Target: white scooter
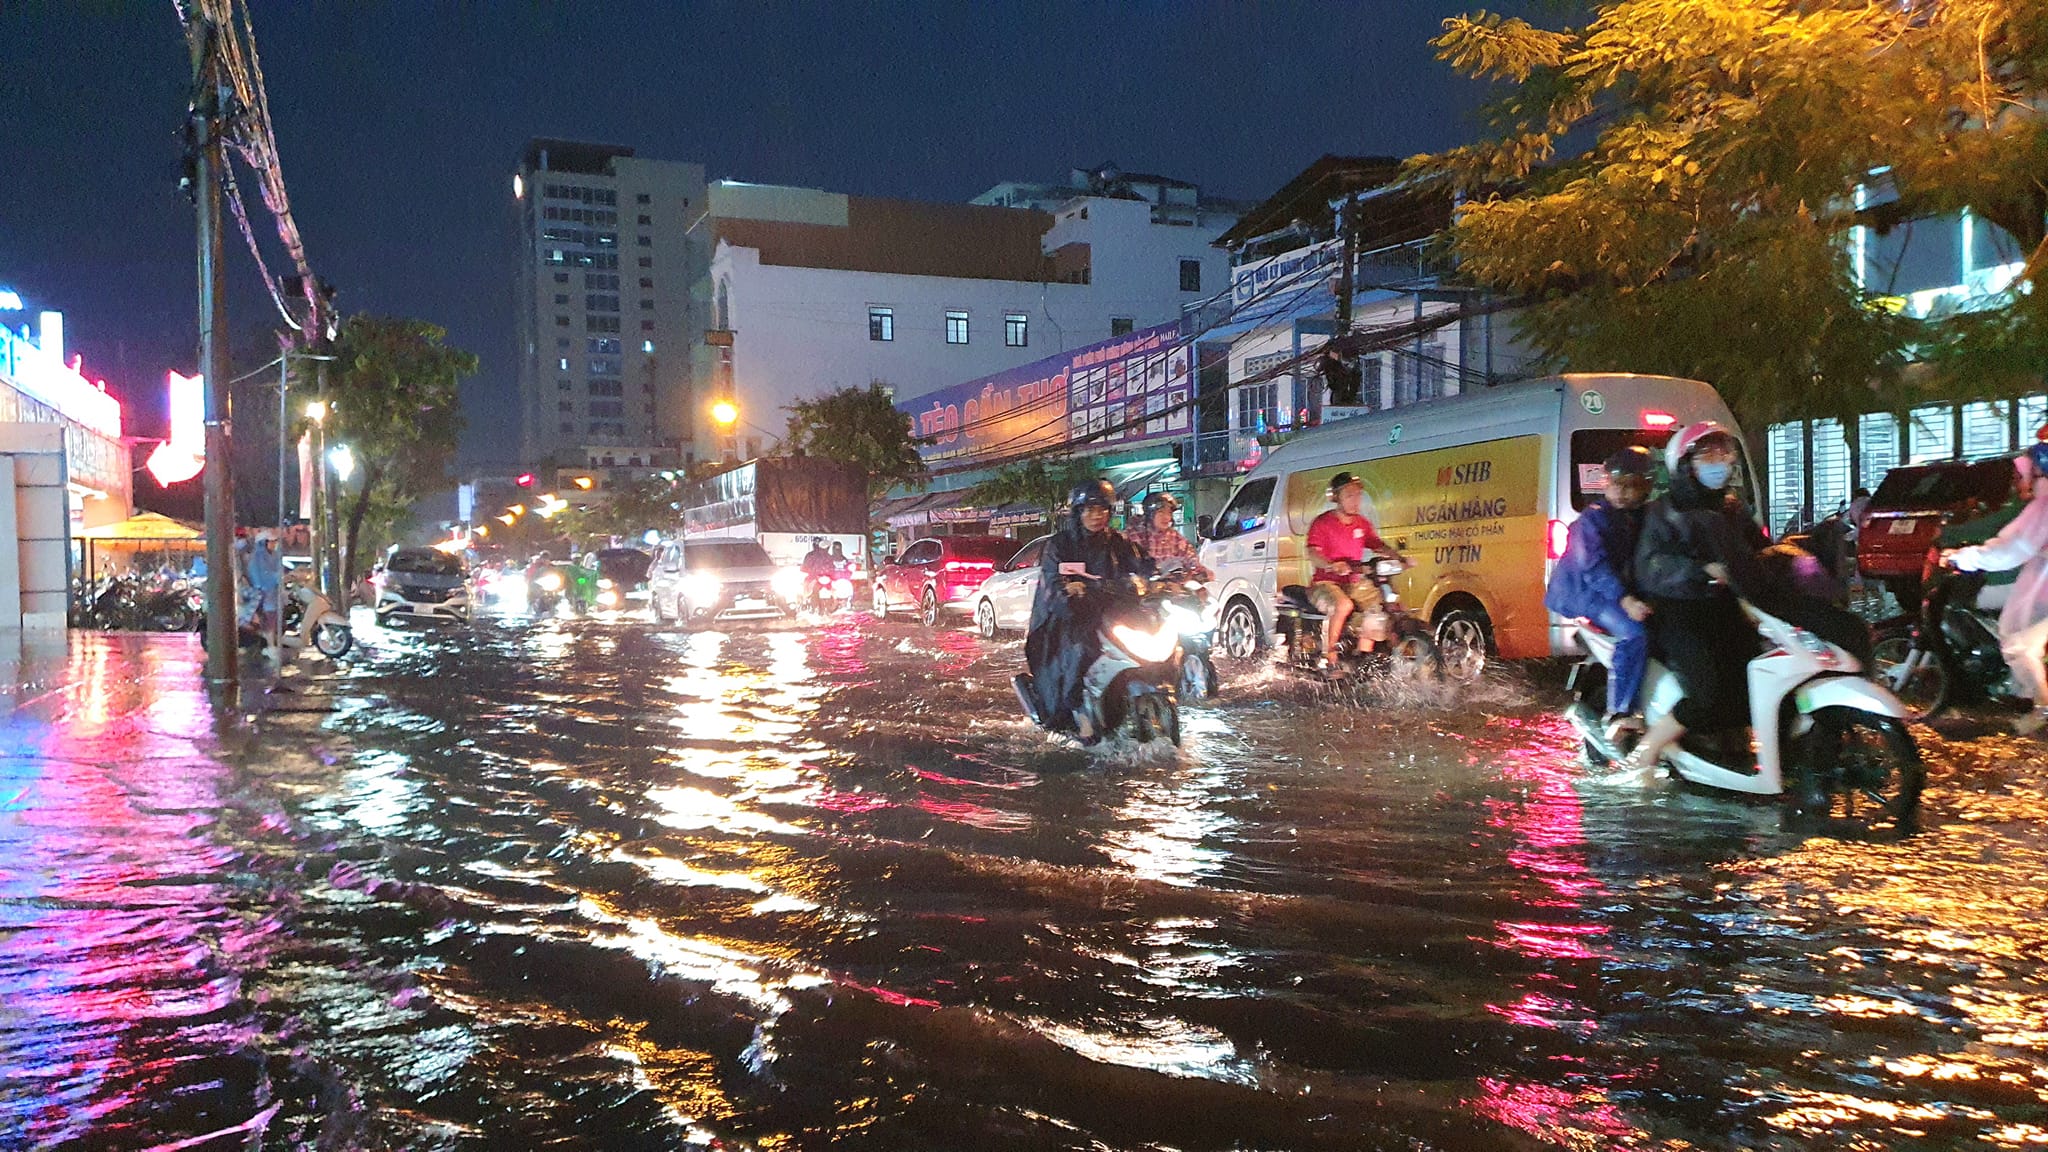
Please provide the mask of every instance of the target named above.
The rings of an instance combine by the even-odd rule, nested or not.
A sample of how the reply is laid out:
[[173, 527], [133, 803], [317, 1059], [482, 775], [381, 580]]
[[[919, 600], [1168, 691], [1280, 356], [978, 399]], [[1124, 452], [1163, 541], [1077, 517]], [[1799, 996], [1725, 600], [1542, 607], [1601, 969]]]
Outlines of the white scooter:
[[291, 590], [291, 600], [297, 611], [287, 609], [283, 623], [287, 629], [280, 638], [285, 649], [311, 647], [331, 659], [339, 659], [352, 647], [352, 630], [347, 617], [340, 612], [322, 595], [310, 585], [298, 585]]
[[[1799, 807], [1810, 815], [1827, 815], [1839, 799], [1846, 815], [1855, 816], [1867, 806], [1880, 818], [1904, 825], [1915, 813], [1926, 776], [1917, 746], [1906, 725], [1907, 709], [1889, 689], [1869, 678], [1853, 655], [1808, 631], [1743, 603], [1764, 638], [1766, 650], [1747, 664], [1751, 725], [1749, 739], [1730, 733], [1690, 733], [1664, 753], [1663, 760], [1680, 779], [1714, 788], [1760, 796], [1793, 792]], [[1606, 700], [1605, 671], [1612, 658], [1614, 639], [1582, 620], [1576, 622], [1578, 637], [1592, 656], [1574, 668], [1568, 686], [1576, 698], [1566, 715], [1581, 736], [1588, 761], [1600, 766], [1624, 758], [1630, 749], [1609, 738], [1602, 723]], [[1645, 718], [1651, 725], [1670, 712], [1684, 696], [1676, 676], [1652, 659], [1641, 692]]]
[[[1178, 746], [1181, 732], [1176, 684], [1182, 678], [1181, 637], [1177, 623], [1168, 615], [1167, 604], [1176, 587], [1131, 576], [1129, 587], [1091, 588], [1087, 594], [1115, 597], [1105, 609], [1099, 634], [1100, 652], [1083, 674], [1083, 698], [1073, 717], [1080, 742], [1091, 745], [1124, 729], [1139, 744], [1163, 737]], [[1030, 685], [1029, 672], [1013, 677], [1013, 687], [1028, 716], [1040, 723]], [[1074, 565], [1075, 571], [1062, 573], [1070, 578], [1096, 580]]]

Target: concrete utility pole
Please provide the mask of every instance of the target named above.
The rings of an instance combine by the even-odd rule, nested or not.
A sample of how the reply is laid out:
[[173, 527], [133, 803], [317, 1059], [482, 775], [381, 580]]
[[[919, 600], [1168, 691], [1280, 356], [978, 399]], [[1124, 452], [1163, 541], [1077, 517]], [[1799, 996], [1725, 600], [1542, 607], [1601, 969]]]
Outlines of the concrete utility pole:
[[233, 557], [235, 518], [230, 480], [229, 361], [225, 300], [217, 285], [222, 261], [221, 184], [224, 161], [220, 129], [228, 101], [219, 63], [217, 27], [196, 12], [190, 41], [194, 81], [191, 117], [197, 214], [200, 366], [204, 379], [205, 438], [204, 521], [208, 570], [206, 588], [206, 676], [215, 683], [233, 683], [238, 674], [236, 587]]

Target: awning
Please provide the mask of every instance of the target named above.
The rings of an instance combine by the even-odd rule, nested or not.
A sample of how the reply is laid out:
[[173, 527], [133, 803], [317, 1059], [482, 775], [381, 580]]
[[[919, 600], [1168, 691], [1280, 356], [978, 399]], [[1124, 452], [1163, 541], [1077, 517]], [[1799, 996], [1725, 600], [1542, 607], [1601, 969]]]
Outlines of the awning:
[[1034, 505], [1019, 503], [1013, 503], [994, 510], [990, 514], [990, 530], [1045, 524], [1047, 519], [1045, 508]]
[[935, 494], [932, 500], [915, 511], [925, 516], [928, 522], [949, 523], [979, 520], [985, 516], [984, 512], [968, 503], [969, 490], [964, 489]]
[[1178, 463], [1170, 461], [1155, 469], [1138, 474], [1116, 486], [1116, 495], [1120, 501], [1129, 499], [1131, 494], [1147, 487], [1176, 468]]
[[871, 522], [887, 522], [894, 516], [912, 508], [929, 498], [930, 493], [919, 493], [911, 495], [886, 499], [875, 505], [870, 514]]
[[200, 539], [204, 534], [199, 528], [154, 512], [144, 512], [125, 520], [80, 531], [76, 535], [81, 539], [100, 541], [179, 541]]

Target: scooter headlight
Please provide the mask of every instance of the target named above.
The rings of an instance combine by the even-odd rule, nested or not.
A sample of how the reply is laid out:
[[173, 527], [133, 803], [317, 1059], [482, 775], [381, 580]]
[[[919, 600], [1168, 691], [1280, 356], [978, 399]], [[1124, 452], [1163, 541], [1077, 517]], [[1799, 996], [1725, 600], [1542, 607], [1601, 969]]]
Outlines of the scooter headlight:
[[842, 578], [832, 581], [831, 589], [835, 597], [845, 598], [852, 596], [853, 586], [850, 580]]
[[1165, 621], [1178, 635], [1185, 636], [1205, 633], [1209, 630], [1199, 614], [1177, 603], [1169, 603], [1164, 606]]
[[595, 601], [600, 608], [614, 608], [618, 606], [619, 602], [618, 594], [609, 588], [599, 591]]
[[805, 576], [800, 570], [789, 568], [781, 568], [774, 573], [770, 581], [771, 588], [777, 595], [787, 599], [793, 599], [802, 595], [805, 588]]
[[615, 587], [614, 581], [608, 578], [600, 578], [598, 581], [598, 587], [601, 589], [611, 589]]
[[1142, 663], [1159, 663], [1170, 659], [1178, 643], [1178, 633], [1168, 624], [1154, 630], [1140, 629], [1130, 625], [1120, 624], [1112, 627], [1111, 634], [1120, 647]]
[[560, 592], [565, 584], [563, 578], [559, 572], [549, 571], [540, 575], [535, 582], [540, 589], [550, 592]]

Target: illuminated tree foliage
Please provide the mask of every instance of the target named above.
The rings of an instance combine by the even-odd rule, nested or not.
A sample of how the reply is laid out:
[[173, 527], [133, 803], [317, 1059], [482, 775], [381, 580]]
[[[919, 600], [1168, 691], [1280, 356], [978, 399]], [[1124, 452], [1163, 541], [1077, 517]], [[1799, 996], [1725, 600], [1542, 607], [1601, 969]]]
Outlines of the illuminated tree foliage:
[[801, 400], [789, 406], [788, 432], [784, 442], [786, 449], [856, 465], [870, 476], [870, 497], [878, 497], [899, 484], [921, 484], [929, 474], [911, 432], [909, 417], [895, 407], [887, 388], [877, 381], [866, 388], [845, 388], [811, 399]]
[[[1447, 180], [1468, 193], [1448, 240], [1465, 273], [1482, 284], [1535, 299], [1525, 330], [1552, 362], [1572, 369], [1670, 372], [1714, 381], [1750, 428], [1784, 416], [1864, 409], [1890, 388], [1979, 395], [2037, 387], [2048, 356], [2048, 314], [2039, 287], [2048, 270], [2043, 220], [2048, 201], [2048, 0], [1836, 0], [1618, 0], [1594, 5], [1586, 25], [1554, 31], [1483, 12], [1447, 21], [1434, 46], [1457, 71], [1506, 89], [1487, 111], [1487, 140], [1411, 161], [1413, 174]], [[2014, 287], [1953, 316], [1915, 322], [1854, 282], [1848, 237], [1858, 225], [1881, 234], [1910, 220], [1966, 210], [2006, 231], [2026, 257]]]

